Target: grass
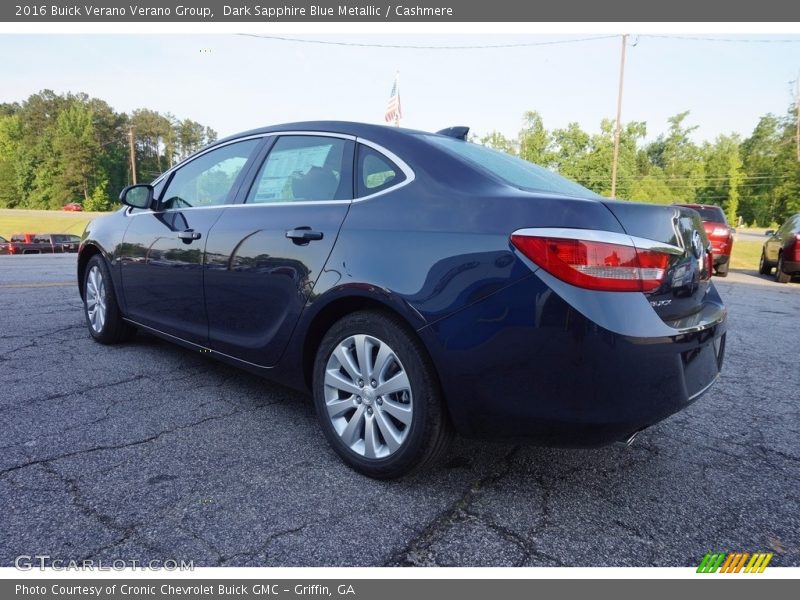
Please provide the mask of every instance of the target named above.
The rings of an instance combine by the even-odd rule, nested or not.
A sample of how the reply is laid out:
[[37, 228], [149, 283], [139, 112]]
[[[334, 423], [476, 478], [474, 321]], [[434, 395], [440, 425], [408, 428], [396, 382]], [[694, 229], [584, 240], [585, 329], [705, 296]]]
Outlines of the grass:
[[74, 212], [39, 210], [0, 209], [0, 235], [9, 240], [11, 235], [17, 233], [66, 233], [80, 235], [89, 221], [96, 217], [108, 213], [86, 212]]
[[762, 248], [763, 242], [747, 240], [736, 240], [734, 242], [730, 265], [732, 269], [753, 270], [757, 270]]

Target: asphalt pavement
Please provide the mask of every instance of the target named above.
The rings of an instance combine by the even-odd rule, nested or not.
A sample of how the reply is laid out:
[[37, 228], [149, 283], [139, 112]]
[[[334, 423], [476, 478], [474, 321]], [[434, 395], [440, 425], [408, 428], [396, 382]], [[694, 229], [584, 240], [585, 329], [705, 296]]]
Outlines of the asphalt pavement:
[[440, 466], [402, 481], [378, 482], [360, 476], [343, 465], [325, 443], [306, 397], [146, 334], [123, 346], [105, 347], [94, 343], [87, 332], [75, 280], [75, 256], [0, 256], [0, 566], [13, 566], [16, 556], [43, 554], [62, 559], [193, 560], [195, 565], [348, 566], [398, 565], [485, 566], [696, 566], [706, 552], [775, 552], [771, 566], [800, 566], [800, 397], [797, 372], [800, 284], [781, 285], [750, 272], [736, 272], [715, 281], [730, 310], [725, 369], [718, 384], [693, 406], [642, 433], [632, 447], [570, 450], [458, 439]]

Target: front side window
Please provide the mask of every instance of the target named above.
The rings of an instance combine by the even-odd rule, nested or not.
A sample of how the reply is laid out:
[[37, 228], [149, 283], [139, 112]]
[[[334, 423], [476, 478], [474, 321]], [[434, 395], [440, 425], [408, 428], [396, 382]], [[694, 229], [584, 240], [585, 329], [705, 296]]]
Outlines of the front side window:
[[382, 191], [398, 184], [406, 178], [403, 172], [389, 159], [375, 150], [360, 143], [359, 147], [357, 181], [358, 190], [358, 197], [364, 197]]
[[298, 135], [280, 137], [270, 151], [260, 170], [248, 195], [247, 203], [267, 203], [338, 200], [352, 200], [352, 166], [353, 142], [335, 137]]
[[178, 209], [194, 207], [213, 206], [225, 204], [239, 175], [253, 152], [260, 142], [258, 138], [230, 144], [208, 152], [179, 168], [171, 178], [163, 195], [162, 209]]

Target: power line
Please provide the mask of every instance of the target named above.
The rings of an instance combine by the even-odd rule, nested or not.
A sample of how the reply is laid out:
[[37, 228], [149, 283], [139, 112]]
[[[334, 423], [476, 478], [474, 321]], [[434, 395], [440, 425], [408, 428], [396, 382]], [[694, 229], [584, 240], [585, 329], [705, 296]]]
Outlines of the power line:
[[726, 43], [768, 44], [773, 43], [785, 44], [800, 43], [800, 37], [796, 38], [779, 38], [775, 39], [751, 38], [724, 38], [667, 34], [641, 34], [636, 37], [642, 38], [663, 39], [669, 39], [689, 41], [717, 42]]
[[[446, 45], [390, 44], [340, 41], [305, 38], [298, 38], [264, 34], [238, 33], [234, 35], [276, 41], [348, 47], [356, 47], [386, 49], [428, 50], [480, 50], [507, 49], [580, 43], [619, 38], [614, 34], [593, 36], [589, 37], [545, 41], [498, 44]], [[793, 44], [800, 43], [800, 37], [792, 38], [727, 38], [666, 34], [635, 34], [637, 40], [642, 38], [708, 42], [760, 44]]]
[[528, 42], [501, 44], [469, 45], [430, 45], [396, 44], [364, 43], [288, 37], [282, 36], [246, 33], [238, 33], [234, 35], [277, 41], [335, 46], [392, 49], [427, 50], [468, 50], [501, 49], [559, 45], [578, 43], [617, 38], [617, 35], [604, 35], [580, 38], [533, 42]]

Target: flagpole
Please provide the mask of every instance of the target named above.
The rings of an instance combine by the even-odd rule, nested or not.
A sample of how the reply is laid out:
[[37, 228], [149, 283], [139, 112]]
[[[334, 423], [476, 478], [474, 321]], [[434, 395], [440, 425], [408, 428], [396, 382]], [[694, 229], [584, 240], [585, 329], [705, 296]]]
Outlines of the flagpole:
[[395, 126], [399, 128], [400, 126], [400, 110], [401, 112], [400, 103], [399, 72], [399, 70], [396, 71], [395, 83], [397, 90], [398, 104], [398, 108], [396, 113], [395, 122]]

